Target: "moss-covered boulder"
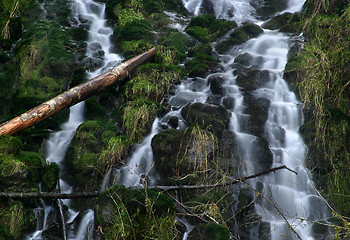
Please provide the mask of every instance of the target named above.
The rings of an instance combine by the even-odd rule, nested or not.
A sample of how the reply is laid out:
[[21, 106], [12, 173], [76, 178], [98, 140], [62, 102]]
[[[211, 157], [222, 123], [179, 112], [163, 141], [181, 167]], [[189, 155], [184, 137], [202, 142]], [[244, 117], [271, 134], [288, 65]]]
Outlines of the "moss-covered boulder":
[[197, 124], [201, 129], [209, 131], [213, 133], [217, 136], [220, 136], [223, 130], [227, 129], [229, 122], [230, 118], [230, 114], [224, 107], [220, 106], [213, 105], [200, 103], [193, 103], [185, 106], [181, 111], [181, 115], [184, 119], [187, 124], [192, 126]]
[[98, 235], [102, 238], [107, 239], [145, 239], [149, 238], [166, 239], [173, 239], [174, 233], [175, 209], [175, 205], [173, 200], [165, 194], [159, 192], [159, 191], [150, 189], [148, 190], [142, 189], [136, 190], [128, 189], [122, 186], [115, 186], [100, 195], [95, 204], [95, 210], [96, 222], [101, 230]]
[[270, 81], [270, 75], [269, 71], [265, 70], [246, 70], [248, 71], [243, 71], [237, 76], [236, 81], [237, 85], [244, 91], [252, 91], [264, 86], [265, 85]]
[[300, 23], [302, 15], [299, 13], [288, 13], [288, 12], [277, 16], [271, 19], [262, 25], [263, 28], [274, 30], [279, 30], [282, 32], [289, 32], [293, 33], [298, 31], [300, 27]]
[[164, 183], [170, 180], [168, 178], [180, 178], [189, 174], [192, 176], [184, 180], [186, 183], [190, 182], [194, 183], [199, 176], [199, 172], [207, 170], [211, 168], [216, 169], [213, 157], [217, 148], [217, 139], [213, 134], [205, 130], [202, 130], [196, 127], [193, 127], [182, 130], [168, 129], [160, 132], [152, 138], [152, 147], [156, 169], [160, 176], [164, 179]]
[[0, 191], [11, 191], [26, 192], [35, 191], [39, 188], [37, 184], [41, 178], [41, 172], [44, 166], [45, 162], [43, 156], [37, 153], [33, 152], [22, 152], [22, 142], [18, 138], [10, 136], [2, 135], [0, 137]]
[[263, 19], [267, 19], [275, 13], [283, 10], [287, 8], [288, 6], [288, 1], [286, 0], [265, 0], [260, 8], [257, 9], [257, 12], [259, 16]]
[[231, 48], [236, 45], [241, 44], [252, 38], [254, 38], [261, 34], [263, 31], [261, 28], [253, 23], [244, 23], [243, 25], [239, 27], [234, 31], [230, 34], [229, 38], [220, 43], [216, 46], [216, 50], [220, 53], [224, 53], [228, 51]]
[[230, 238], [230, 234], [226, 226], [214, 223], [209, 223], [207, 224], [200, 224], [194, 228], [190, 234], [189, 233], [188, 239], [199, 240], [209, 240], [213, 239], [224, 240], [229, 240]]
[[186, 69], [189, 77], [203, 77], [207, 74], [209, 70], [214, 70], [217, 65], [218, 65], [218, 61], [213, 57], [210, 55], [203, 52], [198, 52], [196, 53], [195, 53], [192, 59], [188, 60], [185, 64]]
[[223, 19], [216, 19], [216, 17], [212, 14], [204, 14], [206, 15], [202, 15], [195, 17], [193, 17], [190, 22], [186, 29], [186, 32], [194, 37], [201, 42], [206, 43], [211, 42], [218, 38], [222, 36], [226, 33], [231, 29], [237, 26], [236, 22], [231, 21], [227, 21]]
[[79, 126], [66, 155], [65, 162], [68, 165], [67, 170], [70, 176], [70, 179], [75, 186], [82, 190], [96, 190], [99, 186], [99, 181], [110, 168], [119, 164], [122, 159], [119, 159], [115, 153], [115, 145], [113, 139], [117, 138], [117, 130], [115, 124], [111, 121], [91, 120], [85, 122]]

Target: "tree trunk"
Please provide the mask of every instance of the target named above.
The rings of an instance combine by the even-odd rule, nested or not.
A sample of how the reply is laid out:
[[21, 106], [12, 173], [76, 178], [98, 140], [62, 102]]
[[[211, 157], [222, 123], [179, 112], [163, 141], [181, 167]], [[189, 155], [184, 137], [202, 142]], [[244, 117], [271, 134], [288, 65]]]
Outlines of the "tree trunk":
[[51, 116], [60, 111], [86, 99], [94, 95], [128, 76], [131, 71], [132, 71], [140, 65], [148, 61], [155, 56], [156, 48], [152, 48], [146, 52], [135, 57], [104, 73], [92, 79], [65, 92], [38, 106], [19, 116], [0, 125], [0, 135], [10, 135], [16, 133], [34, 125], [35, 124]]

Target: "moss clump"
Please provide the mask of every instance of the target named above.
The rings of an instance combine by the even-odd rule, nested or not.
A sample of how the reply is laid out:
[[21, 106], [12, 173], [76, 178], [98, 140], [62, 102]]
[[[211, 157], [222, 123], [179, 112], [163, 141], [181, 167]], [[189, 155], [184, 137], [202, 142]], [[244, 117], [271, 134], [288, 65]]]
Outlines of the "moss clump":
[[144, 239], [148, 238], [167, 239], [173, 239], [173, 231], [175, 215], [175, 205], [173, 200], [166, 195], [161, 193], [156, 190], [134, 190], [128, 189], [122, 186], [115, 186], [103, 194], [97, 199], [95, 207], [96, 221], [103, 231], [103, 238], [110, 239]]
[[195, 17], [192, 18], [190, 23], [189, 24], [186, 29], [187, 33], [191, 35], [201, 42], [206, 43], [214, 41], [217, 38], [222, 36], [226, 33], [231, 29], [237, 26], [236, 22], [231, 21], [227, 21], [222, 19], [216, 19], [214, 15], [210, 14], [206, 14], [208, 15], [202, 15]]
[[[116, 137], [117, 131], [115, 124], [111, 121], [93, 120], [89, 120], [80, 125], [70, 147], [67, 152], [65, 160], [68, 166], [67, 170], [70, 175], [74, 177], [74, 183], [78, 188], [84, 186], [90, 190], [95, 190], [99, 185], [96, 181], [100, 179], [109, 169], [110, 167], [118, 165], [119, 163], [116, 158], [108, 158], [111, 156], [105, 153], [109, 149], [109, 142], [111, 138]], [[91, 176], [95, 176], [92, 179]]]
[[10, 202], [6, 207], [2, 204], [0, 208], [0, 233], [2, 233], [0, 239], [20, 239], [23, 237], [25, 225], [26, 224], [25, 217], [25, 210], [22, 203], [20, 202]]
[[181, 114], [184, 119], [189, 125], [193, 125], [198, 124], [199, 127], [205, 130], [208, 130], [212, 132], [217, 136], [220, 136], [223, 130], [227, 129], [229, 123], [230, 115], [228, 111], [224, 108], [220, 106], [199, 103], [187, 104], [182, 110]]
[[[207, 177], [211, 168], [215, 169], [214, 159], [210, 157], [214, 155], [217, 148], [217, 139], [213, 134], [197, 127], [191, 127], [184, 130], [180, 130], [170, 129], [162, 131], [155, 136], [152, 140], [152, 146], [156, 167], [158, 172], [166, 182], [170, 178], [174, 178], [179, 179], [186, 176], [186, 178], [182, 183], [195, 183], [204, 176], [198, 172], [206, 173], [203, 175]], [[191, 177], [187, 176], [188, 173]]]
[[55, 163], [51, 163], [45, 166], [42, 178], [42, 191], [46, 192], [50, 192], [56, 189], [57, 184], [59, 180], [59, 176], [60, 170], [59, 166]]
[[[350, 52], [349, 31], [345, 30], [350, 23], [350, 7], [343, 8], [340, 16], [331, 11], [333, 3], [329, 1], [325, 1], [326, 6], [317, 1], [307, 1], [307, 5], [315, 8], [307, 9], [309, 16], [305, 21], [304, 29], [308, 40], [294, 62], [295, 70], [297, 70], [299, 95], [304, 103], [305, 123], [301, 128], [302, 134], [309, 148], [307, 158], [309, 168], [314, 170], [314, 176], [322, 186], [325, 194], [330, 200], [338, 213], [334, 212], [336, 216], [342, 215], [349, 216], [350, 210], [348, 202], [350, 178], [349, 170], [350, 148], [349, 142], [350, 134], [350, 93], [348, 77], [350, 73], [349, 64]], [[348, 222], [341, 218], [345, 226], [344, 230], [349, 233]]]
[[295, 32], [300, 31], [301, 28], [300, 24], [302, 15], [299, 13], [284, 13], [281, 15], [279, 15], [273, 18], [261, 26], [264, 28], [274, 30], [278, 29], [282, 32], [290, 32], [294, 33]]
[[167, 36], [165, 37], [163, 42], [164, 46], [169, 47], [173, 47], [177, 52], [177, 58], [179, 61], [183, 61], [186, 57], [186, 53], [187, 49], [195, 44], [194, 39], [189, 36], [177, 31], [169, 31]]
[[213, 223], [210, 223], [206, 224], [201, 224], [196, 227], [190, 235], [192, 239], [208, 240], [212, 239], [229, 240], [230, 238], [230, 234], [228, 230], [225, 226], [219, 224]]
[[235, 45], [241, 44], [252, 38], [256, 37], [264, 31], [258, 26], [252, 23], [244, 23], [244, 24], [231, 33], [229, 38], [226, 40], [222, 42], [217, 45], [216, 49], [219, 53], [223, 53], [227, 51]]
[[218, 61], [213, 57], [212, 56], [202, 52], [199, 52], [195, 53], [192, 59], [188, 60], [185, 64], [186, 69], [189, 77], [204, 77], [208, 72], [210, 70], [216, 67], [218, 63]]

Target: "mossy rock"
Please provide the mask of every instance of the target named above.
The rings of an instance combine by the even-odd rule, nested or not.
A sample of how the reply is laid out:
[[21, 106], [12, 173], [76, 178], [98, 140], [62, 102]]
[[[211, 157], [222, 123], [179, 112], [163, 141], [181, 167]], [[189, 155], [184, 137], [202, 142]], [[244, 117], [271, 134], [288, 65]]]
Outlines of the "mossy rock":
[[241, 44], [247, 41], [252, 38], [254, 38], [263, 33], [263, 30], [258, 26], [253, 23], [244, 23], [244, 24], [231, 33], [229, 38], [220, 43], [216, 46], [216, 50], [220, 53], [224, 53], [228, 51], [231, 48], [236, 45]]
[[36, 182], [40, 182], [41, 180], [41, 175], [46, 163], [43, 154], [35, 152], [23, 151], [21, 151], [19, 157], [20, 161], [26, 164], [26, 166], [28, 166], [33, 175], [33, 181]]
[[130, 22], [127, 22], [122, 28], [119, 34], [118, 39], [118, 40], [122, 41], [126, 41], [139, 40], [144, 39], [149, 41], [153, 41], [154, 36], [153, 35], [152, 30], [149, 23], [145, 20], [134, 20]]
[[196, 45], [192, 47], [188, 50], [188, 57], [195, 57], [193, 56], [197, 53], [202, 53], [207, 55], [211, 55], [212, 53], [212, 48], [210, 44], [208, 43], [206, 44], [202, 44]]
[[96, 221], [103, 231], [102, 238], [111, 239], [118, 239], [122, 238], [129, 239], [142, 239], [147, 238], [172, 239], [175, 216], [175, 206], [174, 201], [165, 194], [153, 189], [146, 190], [142, 189], [134, 190], [126, 188], [122, 186], [115, 186], [102, 194], [96, 199], [95, 208]]
[[201, 224], [195, 227], [195, 229], [189, 234], [188, 239], [199, 240], [210, 240], [214, 239], [223, 240], [229, 240], [230, 238], [230, 234], [226, 226], [214, 223], [209, 223], [207, 224]]
[[229, 123], [230, 117], [230, 113], [223, 107], [214, 105], [199, 103], [193, 103], [185, 106], [181, 111], [181, 115], [189, 126], [198, 124], [201, 129], [207, 130], [213, 132], [216, 136], [220, 136], [223, 130], [227, 129]]
[[188, 48], [194, 45], [195, 44], [195, 40], [191, 37], [180, 32], [176, 31], [169, 31], [168, 34], [168, 36], [166, 36], [164, 42], [163, 41], [164, 46], [168, 47], [172, 47], [175, 48], [178, 54], [178, 60], [181, 61], [185, 59]]
[[207, 170], [216, 166], [216, 159], [212, 158], [217, 148], [217, 141], [215, 136], [209, 132], [195, 127], [191, 127], [183, 130], [169, 129], [160, 132], [153, 137], [151, 145], [153, 150], [155, 164], [157, 171], [162, 178], [167, 181], [171, 178], [176, 179], [180, 179], [188, 174], [192, 176], [185, 179], [182, 183], [186, 184], [190, 183], [195, 184], [201, 176], [198, 172]]
[[287, 8], [288, 6], [288, 1], [286, 0], [265, 0], [263, 6], [257, 9], [257, 13], [262, 19], [266, 19], [271, 16], [275, 13], [283, 10]]
[[190, 22], [186, 28], [186, 32], [194, 37], [198, 40], [204, 43], [212, 42], [213, 41], [219, 37], [223, 36], [226, 33], [231, 29], [238, 26], [237, 25], [236, 23], [232, 21], [227, 21], [223, 19], [216, 19], [216, 17], [212, 14], [204, 14], [206, 15], [202, 15], [195, 17], [193, 17]]
[[202, 52], [198, 52], [194, 54], [194, 57], [186, 62], [185, 65], [189, 77], [203, 77], [207, 74], [209, 70], [213, 69], [218, 65], [218, 61], [210, 55], [207, 54]]
[[[96, 190], [100, 186], [98, 182], [113, 164], [118, 164], [112, 154], [113, 148], [109, 148], [109, 141], [118, 134], [114, 122], [105, 120], [88, 120], [79, 126], [66, 155], [65, 162], [67, 166], [67, 170], [70, 176], [74, 186], [81, 188], [81, 190]], [[94, 168], [90, 167], [94, 165]]]
[[11, 154], [13, 155], [17, 155], [19, 152], [23, 145], [22, 141], [19, 138], [11, 136], [4, 135], [0, 135], [0, 153], [3, 155]]
[[57, 184], [59, 180], [60, 169], [58, 165], [55, 163], [51, 163], [45, 166], [42, 178], [42, 191], [46, 192], [50, 192], [56, 189]]
[[300, 13], [284, 13], [282, 14], [277, 16], [273, 18], [267, 22], [262, 25], [263, 28], [274, 30], [280, 29], [281, 32], [289, 32], [293, 33], [297, 32], [300, 26], [301, 17], [302, 17]]

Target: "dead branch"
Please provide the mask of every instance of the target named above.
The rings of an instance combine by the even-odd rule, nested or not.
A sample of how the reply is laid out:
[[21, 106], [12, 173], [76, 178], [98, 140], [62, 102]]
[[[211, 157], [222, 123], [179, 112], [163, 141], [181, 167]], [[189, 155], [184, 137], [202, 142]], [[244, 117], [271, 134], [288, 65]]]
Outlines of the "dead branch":
[[34, 125], [35, 124], [53, 115], [58, 112], [67, 108], [92, 96], [123, 79], [130, 75], [129, 73], [142, 64], [148, 61], [156, 55], [156, 48], [152, 48], [146, 52], [135, 57], [104, 73], [94, 78], [63, 93], [40, 105], [19, 116], [0, 125], [0, 135], [10, 135], [16, 133]]

